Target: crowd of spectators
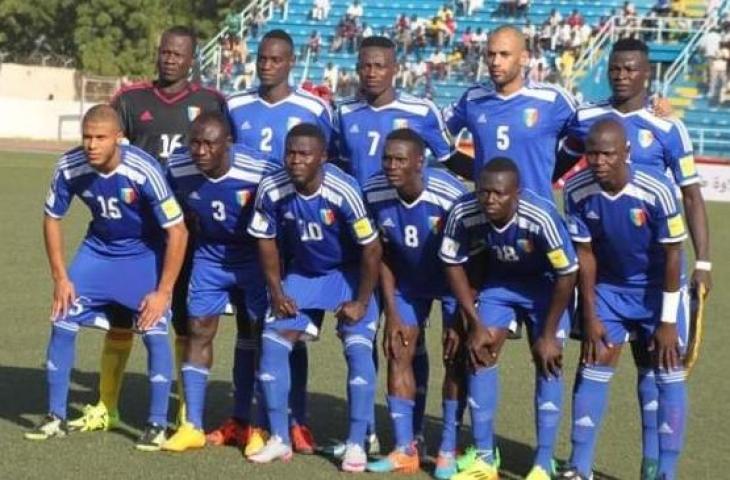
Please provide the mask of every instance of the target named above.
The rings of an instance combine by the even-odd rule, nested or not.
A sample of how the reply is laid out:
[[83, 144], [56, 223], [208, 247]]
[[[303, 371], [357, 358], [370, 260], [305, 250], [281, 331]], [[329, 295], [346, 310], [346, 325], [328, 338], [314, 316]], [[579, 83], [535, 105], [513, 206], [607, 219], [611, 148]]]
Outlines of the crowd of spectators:
[[707, 97], [710, 103], [714, 105], [719, 105], [725, 103], [730, 102], [730, 87], [728, 71], [730, 64], [730, 17], [726, 17], [714, 28], [705, 36], [704, 42], [702, 48], [705, 59], [706, 70], [705, 71], [705, 79], [707, 91]]

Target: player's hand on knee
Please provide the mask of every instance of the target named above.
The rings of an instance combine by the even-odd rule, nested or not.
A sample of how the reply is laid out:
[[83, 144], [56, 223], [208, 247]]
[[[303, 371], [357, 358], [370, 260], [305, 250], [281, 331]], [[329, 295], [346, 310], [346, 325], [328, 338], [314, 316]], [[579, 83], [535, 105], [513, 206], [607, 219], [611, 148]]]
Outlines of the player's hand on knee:
[[283, 294], [279, 295], [272, 295], [272, 311], [275, 317], [279, 318], [283, 318], [296, 316], [298, 309], [295, 300]]
[[76, 299], [75, 287], [68, 277], [54, 282], [53, 302], [50, 320], [54, 322], [62, 318], [66, 317]]
[[680, 359], [679, 343], [676, 324], [664, 322], [661, 322], [655, 331], [654, 335], [650, 342], [649, 349], [653, 354], [655, 361], [655, 365], [664, 370], [671, 370], [679, 368], [681, 364]]
[[477, 326], [470, 331], [467, 341], [466, 347], [468, 352], [471, 365], [474, 370], [492, 365], [496, 359], [497, 355], [496, 351], [494, 347], [496, 340], [490, 331], [486, 328], [482, 326]]
[[582, 348], [582, 363], [589, 365], [597, 364], [602, 350], [613, 348], [613, 344], [609, 341], [606, 329], [597, 317], [595, 315], [591, 316], [586, 316], [584, 322], [584, 336]]
[[387, 359], [392, 360], [398, 360], [402, 355], [403, 349], [409, 346], [409, 337], [398, 315], [394, 312], [386, 310], [386, 322], [383, 339], [383, 348]]
[[456, 329], [452, 327], [448, 327], [443, 330], [442, 338], [443, 358], [445, 363], [450, 363], [455, 359], [461, 343], [461, 339], [459, 334]]
[[708, 295], [712, 287], [712, 279], [710, 271], [704, 270], [695, 269], [692, 275], [691, 282], [691, 288], [695, 289], [699, 288], [700, 284], [704, 285], [705, 289], [705, 295]]
[[554, 337], [540, 336], [532, 346], [532, 352], [535, 363], [541, 374], [547, 378], [552, 377], [559, 377], [562, 369], [562, 349], [559, 343]]
[[351, 325], [360, 321], [364, 316], [367, 310], [367, 305], [362, 302], [356, 300], [342, 303], [335, 311], [335, 315], [337, 319]]
[[145, 296], [139, 308], [140, 314], [137, 327], [143, 331], [151, 329], [161, 320], [164, 315], [165, 311], [169, 308], [171, 300], [171, 293], [155, 290]]

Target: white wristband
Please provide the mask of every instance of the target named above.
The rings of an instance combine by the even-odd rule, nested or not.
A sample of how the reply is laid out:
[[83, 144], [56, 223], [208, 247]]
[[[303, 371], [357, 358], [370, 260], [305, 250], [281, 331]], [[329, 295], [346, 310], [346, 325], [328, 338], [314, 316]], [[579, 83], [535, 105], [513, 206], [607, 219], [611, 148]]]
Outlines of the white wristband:
[[710, 272], [712, 267], [712, 262], [708, 261], [697, 260], [695, 264], [695, 269], [698, 270]]
[[667, 292], [665, 290], [662, 294], [662, 303], [661, 322], [666, 323], [676, 324], [679, 310], [679, 305], [681, 297], [680, 290], [673, 292]]

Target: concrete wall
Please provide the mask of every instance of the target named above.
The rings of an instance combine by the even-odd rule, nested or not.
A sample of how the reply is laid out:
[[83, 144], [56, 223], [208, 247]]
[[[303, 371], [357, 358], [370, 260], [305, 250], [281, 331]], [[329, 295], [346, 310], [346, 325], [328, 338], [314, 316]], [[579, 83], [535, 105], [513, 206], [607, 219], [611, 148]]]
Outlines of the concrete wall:
[[[80, 138], [80, 124], [79, 120], [81, 104], [76, 101], [39, 100], [35, 99], [12, 98], [1, 95], [0, 100], [0, 138], [21, 138], [43, 140], [75, 140]], [[85, 104], [87, 108], [92, 104]], [[66, 122], [65, 118], [72, 119]], [[59, 139], [59, 127], [61, 128]]]
[[51, 96], [54, 100], [67, 101], [79, 100], [80, 76], [76, 70], [67, 68], [24, 65], [5, 63], [0, 65], [0, 97], [12, 97], [41, 100], [47, 100]]

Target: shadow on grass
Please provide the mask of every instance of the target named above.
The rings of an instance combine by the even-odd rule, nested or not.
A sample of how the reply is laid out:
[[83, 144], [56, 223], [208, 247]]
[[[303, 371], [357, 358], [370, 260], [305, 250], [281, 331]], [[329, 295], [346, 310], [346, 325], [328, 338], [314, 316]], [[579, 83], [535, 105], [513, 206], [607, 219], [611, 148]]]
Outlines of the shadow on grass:
[[[42, 368], [0, 367], [0, 418], [17, 425], [20, 430], [30, 428], [38, 418], [46, 412], [46, 374]], [[310, 425], [320, 445], [324, 445], [344, 439], [347, 435], [347, 402], [342, 398], [311, 391], [308, 400]], [[125, 375], [120, 402], [120, 413], [123, 425], [115, 433], [134, 440], [146, 422], [149, 398], [148, 379], [146, 375], [132, 372]], [[505, 478], [524, 478], [532, 466], [533, 447], [504, 436], [498, 436], [497, 440], [502, 456], [501, 472]], [[230, 382], [210, 381], [207, 388], [205, 421], [207, 429], [214, 428], [230, 415], [233, 396]], [[68, 417], [72, 418], [80, 414], [81, 405], [97, 402], [98, 374], [74, 370], [72, 375]], [[423, 466], [425, 471], [432, 471], [441, 436], [442, 422], [439, 417], [425, 416], [424, 427], [429, 456]], [[391, 421], [386, 406], [378, 403], [375, 409], [379, 436], [384, 454], [393, 446], [393, 439]], [[460, 445], [465, 445], [472, 438], [469, 429], [466, 425], [460, 432]], [[177, 411], [177, 400], [171, 399], [169, 412], [171, 420]], [[595, 471], [595, 479], [616, 480], [618, 479]], [[331, 458], [332, 463], [339, 466], [339, 462]]]

